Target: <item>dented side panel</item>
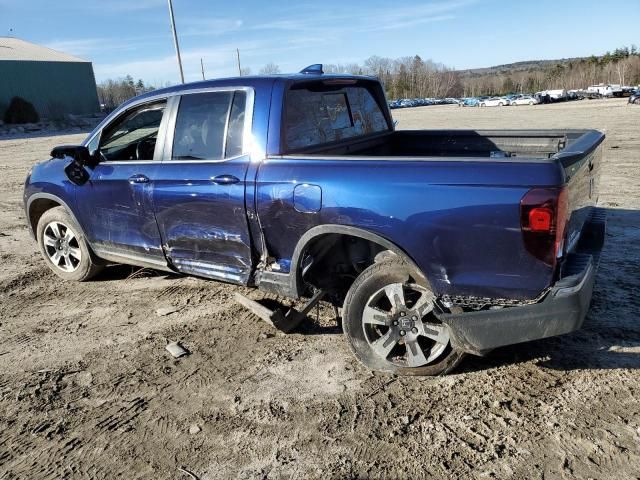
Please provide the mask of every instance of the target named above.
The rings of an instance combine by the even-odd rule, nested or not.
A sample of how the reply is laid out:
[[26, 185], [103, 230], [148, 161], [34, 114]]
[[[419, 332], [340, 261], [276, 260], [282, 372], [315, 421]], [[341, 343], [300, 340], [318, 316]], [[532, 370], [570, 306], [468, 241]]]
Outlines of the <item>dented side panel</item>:
[[[489, 162], [438, 161], [366, 160], [297, 158], [293, 155], [283, 158], [270, 158], [260, 166], [257, 184], [258, 211], [263, 228], [268, 250], [277, 262], [284, 265], [291, 257], [301, 236], [316, 225], [334, 224], [357, 227], [382, 236], [406, 252], [425, 274], [438, 294], [465, 295], [520, 299], [535, 298], [552, 280], [552, 268], [537, 260], [525, 250], [520, 229], [519, 203], [532, 184], [551, 185], [561, 181], [554, 163], [529, 163], [493, 165]], [[321, 209], [300, 211], [295, 202], [295, 192], [298, 185], [318, 185], [322, 188]]]
[[[219, 279], [235, 283], [246, 283], [251, 271], [251, 248], [245, 204], [245, 175], [249, 162], [249, 156], [221, 162], [165, 162], [154, 183], [154, 200], [157, 221], [167, 258], [180, 271], [206, 277]], [[218, 184], [213, 180], [219, 175], [228, 175], [239, 179], [236, 184]]]
[[[78, 216], [82, 226], [89, 238], [91, 244], [96, 250], [123, 251], [132, 255], [150, 257], [159, 261], [164, 261], [160, 237], [153, 210], [152, 199], [153, 180], [160, 164], [128, 162], [107, 162], [96, 166], [91, 172], [90, 182], [77, 189], [77, 202]], [[147, 183], [130, 183], [129, 178], [135, 175], [143, 175], [151, 180]]]

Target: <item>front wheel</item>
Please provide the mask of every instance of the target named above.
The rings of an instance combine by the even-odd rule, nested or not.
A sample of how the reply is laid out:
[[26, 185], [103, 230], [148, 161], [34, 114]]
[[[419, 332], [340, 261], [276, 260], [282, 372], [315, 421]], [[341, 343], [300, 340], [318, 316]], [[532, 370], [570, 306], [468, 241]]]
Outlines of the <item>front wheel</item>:
[[81, 230], [68, 213], [64, 207], [56, 207], [45, 212], [38, 221], [36, 230], [37, 240], [42, 254], [49, 268], [57, 275], [65, 280], [80, 281], [87, 280], [96, 275], [102, 268], [94, 263], [87, 244]]
[[402, 375], [433, 375], [444, 374], [452, 370], [462, 359], [463, 353], [451, 347], [448, 327], [440, 322], [435, 314], [435, 296], [424, 280], [412, 271], [407, 264], [398, 259], [390, 259], [375, 264], [366, 269], [356, 280], [350, 289], [344, 302], [343, 327], [347, 340], [356, 357], [366, 366], [372, 369]]

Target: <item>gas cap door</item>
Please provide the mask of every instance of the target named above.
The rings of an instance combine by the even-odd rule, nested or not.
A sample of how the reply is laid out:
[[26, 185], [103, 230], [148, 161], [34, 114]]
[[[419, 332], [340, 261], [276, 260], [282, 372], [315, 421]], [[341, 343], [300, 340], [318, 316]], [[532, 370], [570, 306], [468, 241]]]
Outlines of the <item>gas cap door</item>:
[[301, 213], [316, 213], [321, 210], [322, 200], [322, 194], [321, 187], [317, 185], [307, 184], [299, 184], [294, 189], [294, 206], [295, 210]]

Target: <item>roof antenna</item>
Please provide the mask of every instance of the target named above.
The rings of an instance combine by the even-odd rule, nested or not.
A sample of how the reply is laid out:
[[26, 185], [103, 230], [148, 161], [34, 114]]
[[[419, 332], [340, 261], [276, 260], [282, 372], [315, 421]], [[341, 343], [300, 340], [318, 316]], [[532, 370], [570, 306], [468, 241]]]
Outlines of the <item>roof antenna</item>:
[[300, 71], [300, 73], [305, 74], [323, 74], [323, 65], [321, 64], [312, 64]]
[[8, 36], [7, 34], [8, 37], [13, 37], [13, 28], [10, 28], [8, 32]]

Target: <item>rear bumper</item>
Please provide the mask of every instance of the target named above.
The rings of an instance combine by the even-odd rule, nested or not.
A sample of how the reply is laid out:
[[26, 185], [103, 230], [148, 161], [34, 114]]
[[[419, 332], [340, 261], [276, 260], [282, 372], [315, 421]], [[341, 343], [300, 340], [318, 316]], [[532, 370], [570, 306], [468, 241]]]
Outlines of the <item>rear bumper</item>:
[[575, 253], [569, 254], [562, 267], [561, 279], [550, 289], [541, 301], [535, 304], [459, 314], [450, 314], [442, 316], [442, 321], [449, 327], [452, 344], [455, 348], [474, 354], [481, 355], [495, 348], [499, 347], [568, 333], [581, 328], [589, 308], [601, 251], [604, 243], [606, 228], [606, 218], [603, 211], [597, 209], [585, 224]]

